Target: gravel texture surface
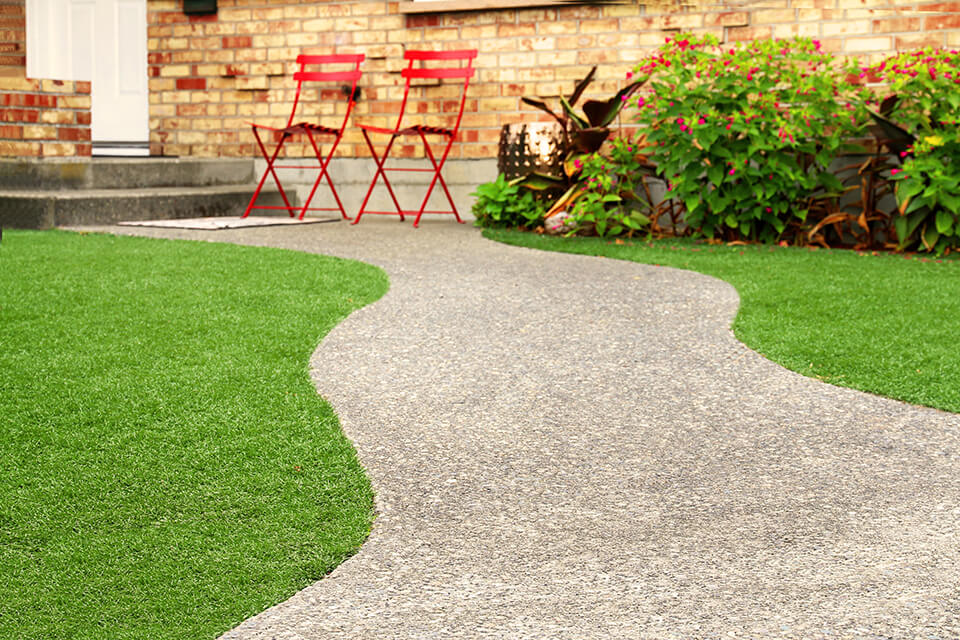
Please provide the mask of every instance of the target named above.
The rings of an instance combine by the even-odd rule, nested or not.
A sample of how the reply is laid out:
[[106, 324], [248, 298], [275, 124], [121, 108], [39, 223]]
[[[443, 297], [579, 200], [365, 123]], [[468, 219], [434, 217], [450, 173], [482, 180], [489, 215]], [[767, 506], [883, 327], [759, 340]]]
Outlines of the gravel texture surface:
[[382, 300], [351, 315], [321, 343], [310, 363], [318, 391], [332, 402], [377, 491], [377, 519], [368, 542], [331, 575], [224, 635], [226, 640], [444, 638], [960, 638], [960, 417], [832, 386], [784, 370], [740, 344], [728, 329], [739, 301], [730, 285], [694, 273], [603, 259], [518, 249], [490, 242], [469, 226], [427, 220], [418, 231], [393, 219], [365, 219], [360, 225], [332, 224], [209, 232], [110, 227], [112, 233], [270, 245], [353, 258], [379, 265], [388, 272], [392, 288]]

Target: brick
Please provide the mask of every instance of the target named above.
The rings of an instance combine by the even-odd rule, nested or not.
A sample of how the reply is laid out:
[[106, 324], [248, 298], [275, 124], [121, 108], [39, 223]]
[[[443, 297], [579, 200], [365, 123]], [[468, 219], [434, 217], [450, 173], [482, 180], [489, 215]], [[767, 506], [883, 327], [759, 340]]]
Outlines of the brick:
[[721, 13], [709, 13], [704, 16], [704, 26], [749, 26], [749, 13], [741, 11], [729, 11]]
[[69, 157], [77, 155], [76, 151], [78, 147], [74, 144], [68, 143], [43, 143], [41, 152], [44, 157]]
[[870, 33], [870, 22], [865, 20], [859, 21], [828, 22], [821, 25], [822, 29], [822, 35], [826, 37], [851, 34], [854, 35], [862, 35]]
[[4, 77], [0, 77], [0, 91], [37, 91], [41, 89], [42, 85], [42, 81], [23, 78]]
[[178, 78], [176, 81], [176, 89], [181, 90], [197, 90], [201, 91], [207, 89], [207, 82], [205, 78]]
[[37, 125], [29, 125], [23, 127], [23, 139], [56, 139], [57, 135], [57, 129], [55, 126]]
[[60, 127], [57, 132], [57, 138], [62, 141], [89, 141], [91, 138], [91, 131], [89, 127]]
[[955, 29], [960, 27], [960, 15], [945, 15], [925, 18], [923, 26], [924, 30]]
[[63, 96], [59, 98], [59, 105], [64, 108], [75, 109], [82, 109], [89, 110], [91, 107], [91, 98], [87, 95], [75, 95], [73, 96]]
[[16, 141], [8, 141], [0, 140], [0, 156], [7, 157], [32, 156], [40, 156], [42, 149], [40, 143], [35, 143]]
[[504, 38], [508, 37], [527, 36], [532, 36], [537, 34], [537, 25], [534, 23], [526, 23], [524, 24], [503, 24], [498, 27], [498, 37]]
[[222, 48], [247, 48], [252, 46], [252, 38], [249, 36], [224, 36], [222, 39]]
[[269, 81], [267, 77], [263, 76], [245, 76], [236, 78], [236, 89], [244, 91], [268, 89], [269, 85]]
[[944, 32], [936, 32], [932, 33], [923, 33], [911, 35], [896, 36], [894, 45], [897, 51], [907, 51], [927, 47], [941, 47], [945, 45], [944, 38]]
[[75, 112], [71, 111], [49, 110], [44, 110], [40, 116], [40, 122], [47, 124], [75, 124]]
[[181, 64], [179, 65], [166, 65], [161, 67], [160, 72], [160, 77], [182, 77], [191, 75], [191, 70], [189, 65]]
[[754, 27], [750, 27], [731, 27], [726, 30], [727, 40], [732, 42], [739, 41], [747, 41], [761, 39], [770, 39], [773, 35], [772, 26]]
[[23, 136], [23, 127], [20, 125], [0, 125], [0, 138], [15, 139], [21, 139]]

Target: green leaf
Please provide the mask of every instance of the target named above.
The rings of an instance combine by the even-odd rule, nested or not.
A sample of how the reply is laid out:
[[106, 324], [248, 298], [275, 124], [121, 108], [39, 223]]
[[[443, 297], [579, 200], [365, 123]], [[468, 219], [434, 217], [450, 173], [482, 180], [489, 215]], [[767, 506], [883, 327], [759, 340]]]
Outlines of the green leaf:
[[589, 128], [589, 123], [582, 117], [577, 114], [573, 109], [573, 108], [566, 98], [562, 97], [561, 96], [560, 101], [566, 115], [573, 121], [577, 128], [582, 129]]
[[954, 215], [947, 211], [941, 209], [936, 212], [936, 228], [939, 233], [944, 234], [950, 234], [954, 224]]
[[899, 242], [899, 247], [902, 248], [906, 245], [908, 239], [907, 226], [907, 218], [904, 216], [898, 216], [894, 222], [894, 227], [896, 231]]
[[938, 197], [939, 202], [949, 210], [953, 214], [960, 213], [960, 197], [950, 193], [945, 190], [941, 190]]
[[719, 187], [723, 180], [724, 171], [721, 165], [715, 163], [707, 169], [707, 174], [710, 181], [715, 187]]
[[819, 181], [832, 193], [839, 193], [843, 191], [843, 186], [839, 179], [836, 176], [829, 172], [821, 172], [819, 175]]
[[907, 216], [908, 223], [907, 226], [907, 236], [911, 236], [925, 219], [929, 210], [925, 206], [923, 208]]
[[922, 237], [922, 242], [926, 249], [931, 250], [933, 249], [940, 237], [940, 234], [934, 226], [927, 226]]
[[529, 189], [540, 191], [552, 188], [561, 187], [565, 185], [565, 180], [551, 175], [534, 172], [513, 180], [509, 184], [522, 186]]
[[897, 196], [898, 202], [902, 202], [909, 198], [910, 198], [923, 191], [924, 187], [923, 182], [919, 180], [911, 178], [901, 181], [897, 185]]

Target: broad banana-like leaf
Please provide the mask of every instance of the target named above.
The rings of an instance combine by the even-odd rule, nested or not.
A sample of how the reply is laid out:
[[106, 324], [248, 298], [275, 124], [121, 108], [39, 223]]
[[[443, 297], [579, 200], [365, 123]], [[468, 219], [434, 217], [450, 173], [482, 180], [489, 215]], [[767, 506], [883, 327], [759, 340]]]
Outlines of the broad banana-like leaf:
[[647, 81], [648, 77], [643, 77], [642, 79], [635, 81], [621, 89], [617, 94], [607, 100], [589, 100], [585, 102], [582, 108], [589, 121], [590, 125], [594, 127], [604, 127], [611, 123], [620, 112], [627, 99]]
[[542, 99], [522, 97], [521, 101], [544, 111], [557, 120], [561, 125], [565, 124], [564, 118], [553, 111]]
[[572, 94], [567, 98], [567, 102], [571, 105], [575, 105], [587, 87], [592, 81], [598, 66], [595, 65], [584, 79], [578, 82]]
[[833, 213], [835, 214], [828, 215], [815, 225], [808, 234], [808, 239], [810, 239], [821, 229], [825, 226], [852, 219], [854, 218], [850, 214], [842, 213]]
[[878, 110], [880, 115], [886, 116], [893, 110], [900, 100], [899, 96], [895, 95], [891, 95], [884, 99], [881, 103]]
[[[573, 155], [564, 161], [564, 172], [568, 177], [572, 177], [582, 170], [582, 163], [586, 156], [586, 154], [581, 154], [577, 155]], [[577, 164], [578, 160], [581, 164], [578, 168]]]
[[557, 214], [561, 211], [567, 210], [586, 190], [582, 186], [574, 184], [564, 194], [557, 199], [544, 216], [545, 219]]
[[572, 146], [578, 151], [585, 153], [592, 153], [600, 149], [604, 142], [608, 137], [610, 133], [610, 129], [605, 127], [593, 127], [589, 128], [584, 128], [575, 132], [572, 137]]
[[577, 129], [583, 129], [589, 127], [589, 123], [581, 116], [574, 111], [572, 106], [565, 98], [561, 96], [560, 101], [565, 113], [569, 119], [573, 121]]
[[875, 136], [880, 140], [886, 143], [892, 152], [898, 155], [903, 152], [916, 141], [915, 136], [886, 118], [876, 113], [871, 111], [870, 115], [879, 126], [882, 131], [883, 135], [877, 135], [877, 131], [873, 128], [871, 128]]
[[511, 180], [509, 184], [521, 186], [536, 191], [541, 191], [564, 186], [566, 183], [565, 179], [546, 174], [534, 172], [521, 177]]

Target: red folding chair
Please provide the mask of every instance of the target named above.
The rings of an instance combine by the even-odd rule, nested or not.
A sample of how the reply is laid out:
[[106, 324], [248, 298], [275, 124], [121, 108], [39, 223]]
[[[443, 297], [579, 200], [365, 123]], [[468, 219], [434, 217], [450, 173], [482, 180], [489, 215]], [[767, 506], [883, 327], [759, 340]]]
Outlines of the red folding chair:
[[[325, 211], [340, 211], [343, 218], [350, 219], [346, 213], [327, 170], [329, 164], [342, 137], [354, 105], [358, 81], [361, 77], [360, 65], [364, 58], [364, 54], [345, 54], [341, 55], [299, 55], [296, 60], [301, 69], [293, 75], [297, 83], [296, 94], [290, 116], [285, 127], [279, 128], [249, 123], [267, 166], [242, 217], [247, 217], [253, 209], [287, 210], [292, 218], [298, 209], [301, 220], [308, 210]], [[301, 122], [294, 124], [304, 82], [350, 82], [347, 108], [339, 129], [317, 123]], [[319, 173], [303, 206], [292, 206], [277, 174], [276, 169], [319, 169]], [[276, 164], [277, 157], [287, 141], [293, 137], [305, 133], [320, 165]], [[273, 177], [285, 205], [269, 206], [255, 204], [268, 175]], [[321, 181], [325, 178], [338, 207], [309, 207]], [[307, 65], [352, 65], [352, 70], [326, 71], [306, 71]], [[321, 136], [334, 137], [334, 141], [326, 155], [322, 155], [316, 139]], [[259, 131], [271, 131], [276, 145], [271, 154], [267, 149]], [[347, 86], [341, 87], [346, 92]]]
[[[442, 168], [456, 139], [463, 114], [469, 82], [475, 71], [472, 65], [477, 53], [476, 49], [449, 51], [406, 51], [404, 56], [409, 65], [401, 72], [406, 82], [396, 126], [392, 129], [360, 125], [364, 138], [378, 167], [358, 213], [352, 224], [358, 224], [363, 214], [399, 215], [402, 222], [407, 214], [416, 216], [413, 227], [417, 227], [424, 213], [453, 214], [458, 222], [463, 223], [441, 173]], [[459, 110], [452, 128], [422, 125], [402, 126], [413, 79], [460, 79], [462, 83]], [[432, 172], [432, 178], [419, 211], [405, 210], [400, 205], [387, 175], [387, 171]], [[411, 135], [420, 136], [432, 168], [405, 168], [384, 166], [398, 138]], [[372, 193], [381, 177], [397, 211], [373, 211], [366, 208]], [[426, 206], [438, 181], [451, 207], [450, 211], [427, 211]], [[378, 156], [370, 137], [370, 133], [390, 135], [382, 156]], [[437, 136], [447, 141], [438, 160], [428, 141], [427, 136]], [[447, 66], [414, 68], [415, 62], [442, 61]]]

